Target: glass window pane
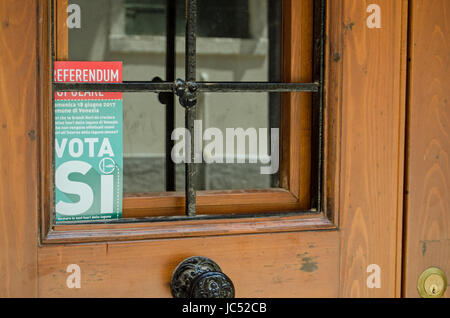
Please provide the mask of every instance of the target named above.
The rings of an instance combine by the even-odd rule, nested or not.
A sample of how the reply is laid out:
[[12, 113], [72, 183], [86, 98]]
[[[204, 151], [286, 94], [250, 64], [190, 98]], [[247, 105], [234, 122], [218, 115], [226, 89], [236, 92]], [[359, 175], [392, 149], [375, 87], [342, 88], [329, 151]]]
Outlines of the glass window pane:
[[123, 93], [123, 119], [124, 125], [123, 129], [124, 173], [123, 187], [125, 194], [132, 193], [155, 192], [160, 192], [165, 191], [165, 120], [160, 120], [165, 117], [164, 105], [160, 104], [155, 93]]
[[[200, 10], [198, 26], [199, 26], [199, 37], [197, 41], [197, 64], [200, 80], [207, 81], [281, 81], [279, 72], [281, 47], [280, 43], [281, 25], [281, 0], [264, 0], [226, 1], [201, 1], [205, 4], [204, 14], [215, 18], [210, 20], [203, 18]], [[209, 30], [206, 34], [202, 34], [203, 29]], [[217, 8], [221, 5], [228, 9]]]
[[[198, 0], [198, 37], [217, 37], [246, 38], [250, 38], [249, 11], [249, 0]], [[166, 0], [126, 0], [126, 33], [132, 35], [163, 35], [165, 28], [165, 12]], [[184, 36], [186, 0], [176, 0], [176, 12], [177, 36]]]
[[[197, 120], [201, 128], [202, 148], [203, 152], [202, 163], [197, 165], [198, 169], [198, 174], [196, 183], [199, 190], [256, 189], [279, 187], [279, 177], [278, 168], [271, 174], [262, 174], [260, 169], [271, 165], [265, 162], [271, 158], [271, 128], [279, 129], [280, 121], [280, 108], [279, 99], [275, 99], [275, 103], [271, 102], [274, 94], [262, 93], [206, 93], [199, 96], [197, 107]], [[182, 127], [184, 123], [181, 112], [177, 118], [177, 127]], [[184, 169], [183, 165], [177, 165], [177, 173], [183, 173]], [[177, 190], [184, 190], [184, 183], [177, 183]], [[274, 141], [279, 145], [279, 136], [274, 135]]]
[[[198, 0], [197, 81], [280, 81], [281, 0]], [[166, 0], [69, 0], [70, 4], [78, 4], [81, 9], [81, 28], [69, 28], [69, 59], [73, 61], [123, 61], [123, 81], [149, 81], [156, 77], [165, 78], [165, 56]], [[123, 109], [124, 193], [160, 192], [165, 190], [165, 106], [158, 102], [157, 94], [151, 93], [123, 94]], [[204, 130], [213, 126], [226, 132], [226, 128], [279, 128], [280, 101], [279, 94], [258, 93], [220, 94], [200, 94], [198, 102], [198, 118], [204, 122]], [[260, 175], [261, 164], [224, 164], [199, 164], [198, 189], [237, 189], [278, 187], [278, 175]], [[176, 70], [177, 77], [184, 78], [184, 20], [185, 0], [176, 0], [177, 7]], [[176, 190], [184, 190], [184, 165], [176, 165]], [[175, 127], [184, 127], [184, 109], [176, 102]], [[256, 155], [247, 153], [250, 157]], [[224, 156], [231, 156], [224, 152]]]
[[[81, 28], [69, 28], [68, 34], [69, 60], [74, 61], [123, 61], [123, 81], [150, 81], [157, 76], [163, 78], [165, 73], [165, 57], [166, 49], [165, 26], [165, 7], [163, 13], [158, 18], [154, 27], [158, 27], [158, 35], [140, 35], [131, 36], [126, 33], [127, 12], [124, 0], [69, 0], [69, 4], [79, 4], [81, 11]], [[145, 2], [154, 3], [162, 2], [153, 0]]]

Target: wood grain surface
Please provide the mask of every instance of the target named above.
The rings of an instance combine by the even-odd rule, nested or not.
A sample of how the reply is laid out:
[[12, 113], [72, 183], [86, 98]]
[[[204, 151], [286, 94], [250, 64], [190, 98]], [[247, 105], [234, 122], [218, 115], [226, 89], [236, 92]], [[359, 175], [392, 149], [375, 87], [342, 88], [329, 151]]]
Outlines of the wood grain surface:
[[[420, 275], [427, 268], [433, 266], [441, 268], [450, 278], [450, 75], [450, 0], [412, 0], [410, 12], [411, 23], [409, 52], [410, 56], [409, 73], [408, 151], [405, 205], [406, 218], [405, 225], [404, 282], [404, 297], [418, 297], [417, 282]], [[450, 297], [448, 288], [444, 296]]]
[[[41, 249], [39, 255], [40, 297], [171, 297], [169, 285], [172, 273], [178, 263], [191, 256], [206, 256], [217, 262], [223, 271], [231, 278], [236, 289], [236, 297], [338, 297], [338, 232], [314, 232], [199, 238], [176, 240], [160, 240], [140, 242], [61, 246], [47, 246]], [[81, 289], [67, 289], [66, 281], [69, 274], [66, 270], [69, 264], [78, 264], [81, 270]]]
[[37, 62], [36, 58], [37, 40], [37, 0], [1, 0], [0, 5], [0, 174], [1, 178], [0, 187], [0, 297], [28, 297], [37, 296], [37, 253], [38, 239], [37, 230], [38, 213], [37, 122]]
[[[343, 45], [342, 62], [341, 138], [340, 213], [339, 227], [341, 231], [340, 260], [340, 297], [389, 297], [400, 296], [401, 265], [398, 256], [401, 252], [401, 237], [404, 153], [405, 79], [407, 20], [407, 1], [377, 0], [381, 9], [382, 25], [381, 29], [369, 29], [366, 24], [368, 1], [345, 0], [342, 4]], [[377, 264], [381, 269], [381, 288], [368, 288], [366, 284], [367, 267], [372, 264]]]
[[[327, 118], [336, 122], [338, 133], [327, 146], [328, 157], [339, 169], [331, 169], [339, 197], [327, 196], [327, 205], [340, 216], [336, 219], [338, 230], [217, 236], [101, 243], [45, 245], [38, 249], [38, 186], [39, 160], [37, 142], [39, 138], [37, 109], [39, 93], [49, 82], [42, 80], [38, 71], [37, 40], [42, 21], [37, 18], [39, 0], [0, 0], [0, 169], [2, 180], [0, 187], [0, 296], [120, 296], [159, 297], [170, 296], [168, 285], [173, 268], [185, 258], [196, 254], [213, 258], [232, 279], [240, 297], [394, 297], [400, 295], [405, 113], [407, 1], [378, 0], [382, 13], [382, 29], [370, 29], [366, 27], [368, 1], [329, 0], [328, 49], [328, 78], [337, 80], [336, 84], [327, 87], [334, 93], [327, 100], [327, 112], [331, 108], [337, 112]], [[408, 187], [405, 277], [407, 295], [413, 295], [417, 275], [423, 266], [444, 264], [448, 259], [448, 163], [448, 106], [442, 96], [448, 97], [448, 80], [444, 77], [448, 66], [448, 46], [448, 2], [433, 0], [434, 6], [425, 5], [425, 1], [414, 0], [411, 24], [417, 26], [412, 35], [417, 41], [412, 59], [417, 61], [410, 75], [410, 101], [411, 111], [409, 115], [410, 135]], [[82, 271], [82, 288], [78, 290], [66, 288], [68, 264], [79, 264]], [[381, 266], [381, 289], [370, 289], [366, 287], [367, 267], [370, 263]]]
[[[282, 187], [289, 190], [299, 201], [299, 210], [306, 210], [310, 208], [311, 167], [312, 93], [290, 93], [282, 95], [281, 130], [281, 152], [280, 183]], [[313, 21], [314, 5], [312, 0], [284, 0], [283, 5], [283, 32], [282, 39], [283, 43], [282, 76], [283, 82], [312, 82], [313, 48]]]

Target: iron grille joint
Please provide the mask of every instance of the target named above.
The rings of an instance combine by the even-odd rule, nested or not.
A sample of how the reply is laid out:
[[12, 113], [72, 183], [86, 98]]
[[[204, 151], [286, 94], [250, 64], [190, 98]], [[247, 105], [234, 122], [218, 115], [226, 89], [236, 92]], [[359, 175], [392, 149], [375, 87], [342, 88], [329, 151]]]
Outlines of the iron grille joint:
[[198, 86], [196, 82], [187, 81], [189, 82], [187, 82], [181, 79], [177, 79], [175, 82], [174, 89], [174, 93], [179, 97], [179, 101], [181, 105], [185, 108], [191, 108], [195, 106], [197, 102], [197, 96]]

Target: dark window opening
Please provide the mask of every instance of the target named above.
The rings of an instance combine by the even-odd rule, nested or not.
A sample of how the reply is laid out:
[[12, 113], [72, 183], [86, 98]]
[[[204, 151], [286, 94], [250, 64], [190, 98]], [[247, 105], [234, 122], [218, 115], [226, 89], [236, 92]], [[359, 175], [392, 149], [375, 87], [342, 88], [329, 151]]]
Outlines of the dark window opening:
[[[248, 0], [198, 0], [198, 36], [202, 37], [245, 38], [250, 38], [250, 19], [249, 4]], [[131, 35], [164, 35], [166, 27], [165, 21], [166, 17], [166, 0], [126, 0], [126, 22], [125, 33]], [[186, 9], [185, 0], [176, 0], [176, 36], [183, 36], [185, 31], [185, 11]]]

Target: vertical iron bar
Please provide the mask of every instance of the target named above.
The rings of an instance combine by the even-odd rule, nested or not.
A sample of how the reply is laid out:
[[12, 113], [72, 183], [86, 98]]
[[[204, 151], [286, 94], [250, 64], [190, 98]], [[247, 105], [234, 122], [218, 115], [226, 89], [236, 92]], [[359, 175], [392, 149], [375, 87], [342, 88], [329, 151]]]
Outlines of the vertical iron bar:
[[[166, 137], [165, 148], [166, 152], [165, 161], [165, 169], [166, 191], [176, 191], [176, 168], [171, 156], [171, 151], [174, 145], [174, 141], [171, 139], [171, 135], [175, 128], [175, 97], [173, 93], [168, 93], [167, 96], [168, 97], [166, 106], [165, 117]], [[176, 53], [175, 51], [176, 29], [176, 0], [167, 0], [166, 3], [166, 82], [175, 82]]]
[[313, 122], [312, 143], [317, 146], [312, 148], [314, 149], [312, 153], [311, 186], [311, 191], [312, 195], [311, 202], [311, 208], [321, 210], [322, 188], [322, 175], [323, 139], [323, 105], [324, 77], [325, 33], [326, 11], [326, 0], [314, 0], [314, 44], [313, 79], [316, 82], [320, 83], [319, 91], [313, 94]]
[[[268, 20], [268, 27], [269, 49], [268, 55], [269, 65], [269, 72], [268, 76], [269, 82], [281, 82], [281, 29], [282, 9], [281, 0], [268, 0], [268, 12], [267, 16]], [[281, 93], [268, 93], [269, 97], [269, 136], [268, 145], [271, 145], [271, 128], [280, 128], [281, 112]], [[277, 188], [280, 184], [279, 175], [279, 171], [271, 176], [271, 187]], [[272, 154], [272, 149], [269, 150]]]
[[[191, 107], [186, 107], [185, 114], [185, 125], [190, 134], [190, 152], [190, 160], [185, 165], [185, 176], [186, 212], [186, 216], [196, 216], [196, 192], [195, 188], [196, 172], [196, 165], [194, 161], [195, 157], [194, 144], [195, 137], [194, 132], [194, 122], [196, 118], [196, 107], [195, 105]], [[186, 82], [196, 82], [196, 42], [197, 20], [197, 0], [186, 0], [186, 34], [185, 63], [185, 72]]]

